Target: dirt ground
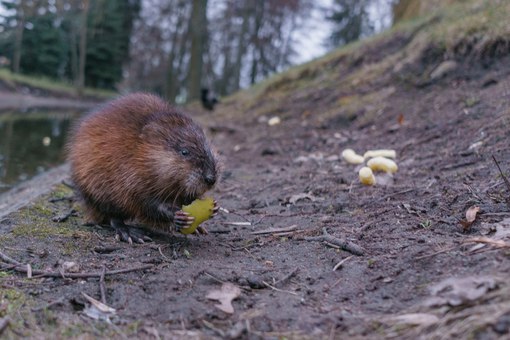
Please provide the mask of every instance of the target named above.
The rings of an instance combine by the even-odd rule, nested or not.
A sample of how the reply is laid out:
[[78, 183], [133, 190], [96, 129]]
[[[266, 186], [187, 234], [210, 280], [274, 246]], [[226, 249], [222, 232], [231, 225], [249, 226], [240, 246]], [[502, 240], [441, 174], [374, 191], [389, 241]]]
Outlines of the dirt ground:
[[[462, 61], [454, 72], [426, 83], [405, 81], [388, 73], [347, 93], [334, 86], [334, 81], [323, 86], [315, 83], [279, 96], [272, 94], [280, 88], [265, 87], [250, 103], [242, 94], [221, 104], [214, 113], [197, 114], [221, 154], [224, 165], [223, 179], [212, 193], [225, 210], [206, 223], [209, 236], [154, 236], [154, 242], [136, 246], [115, 241], [112, 229], [84, 225], [72, 191], [64, 185], [0, 222], [0, 250], [24, 266], [16, 266], [3, 259], [0, 265], [0, 316], [7, 316], [11, 323], [2, 331], [7, 338], [38, 337], [209, 339], [216, 338], [278, 339], [293, 338], [341, 339], [346, 338], [463, 338], [491, 339], [510, 336], [509, 274], [507, 229], [510, 225], [510, 193], [492, 157], [496, 158], [503, 172], [510, 177], [510, 59], [506, 56], [493, 59], [489, 65]], [[399, 168], [393, 177], [378, 174], [378, 185], [362, 186], [357, 179], [357, 166], [346, 163], [339, 155], [347, 147], [362, 153], [368, 149], [395, 148]], [[233, 303], [234, 313], [222, 312], [207, 295], [228, 282], [241, 289]], [[145, 269], [108, 275], [104, 279], [106, 304], [116, 310], [112, 312], [94, 310], [83, 293], [100, 301], [100, 272], [140, 267]], [[326, 230], [335, 242], [341, 239], [362, 247], [363, 255], [356, 255], [316, 238]], [[333, 67], [334, 77], [348, 77], [342, 72], [378, 61], [366, 59]], [[472, 224], [461, 223], [472, 206], [481, 208]], [[95, 277], [70, 279], [68, 272], [95, 273]], [[36, 270], [61, 273], [61, 277], [38, 277]], [[78, 211], [63, 222], [52, 221], [74, 208]], [[353, 115], [343, 110], [363, 95]], [[270, 127], [266, 119], [278, 115], [282, 122]], [[22, 272], [28, 262], [34, 272], [30, 280]], [[396, 41], [383, 41], [386, 53]], [[277, 83], [284, 88], [292, 79]], [[236, 289], [225, 285], [228, 294]]]

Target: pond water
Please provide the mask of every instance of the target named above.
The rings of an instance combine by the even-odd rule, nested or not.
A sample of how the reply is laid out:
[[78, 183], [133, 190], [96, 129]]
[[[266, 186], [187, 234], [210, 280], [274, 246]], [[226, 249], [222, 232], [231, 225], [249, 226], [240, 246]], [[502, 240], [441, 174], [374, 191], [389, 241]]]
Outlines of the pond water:
[[28, 112], [8, 112], [0, 113], [0, 193], [5, 192], [17, 184], [63, 163], [65, 159], [64, 147], [68, 131], [73, 121], [79, 117], [82, 112], [61, 111], [32, 111]]

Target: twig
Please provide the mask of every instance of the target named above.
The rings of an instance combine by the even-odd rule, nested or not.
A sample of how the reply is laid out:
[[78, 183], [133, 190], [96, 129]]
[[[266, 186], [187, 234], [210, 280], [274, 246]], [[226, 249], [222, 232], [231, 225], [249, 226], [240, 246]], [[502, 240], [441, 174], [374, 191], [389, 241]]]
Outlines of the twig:
[[297, 296], [299, 296], [300, 295], [294, 292], [283, 290], [277, 288], [269, 284], [265, 281], [262, 281], [263, 284], [267, 286], [267, 287], [279, 292], [286, 293]]
[[220, 279], [211, 274], [206, 271], [203, 272], [203, 273], [210, 278], [219, 283], [223, 283], [222, 284], [226, 283], [226, 281]]
[[471, 160], [455, 164], [447, 165], [439, 169], [442, 171], [447, 171], [457, 169], [462, 167], [466, 167], [477, 163], [481, 160], [478, 159], [474, 159], [476, 160]]
[[19, 262], [18, 261], [11, 258], [5, 254], [1, 252], [0, 253], [0, 259], [1, 259], [5, 262], [11, 264], [13, 264], [17, 266], [22, 266], [23, 264]]
[[5, 329], [9, 326], [10, 322], [10, 318], [7, 316], [0, 319], [0, 335], [2, 335]]
[[250, 226], [252, 225], [251, 222], [224, 222], [222, 223], [226, 225], [239, 226]]
[[443, 253], [448, 252], [457, 248], [458, 247], [457, 245], [452, 247], [451, 247], [435, 252], [431, 254], [423, 255], [415, 258], [415, 260], [419, 260], [435, 256]]
[[463, 243], [478, 243], [487, 244], [495, 247], [496, 248], [510, 248], [510, 243], [508, 243], [502, 240], [497, 240], [481, 236], [483, 237], [473, 237], [464, 241]]
[[161, 246], [159, 246], [158, 249], [158, 251], [163, 258], [167, 261], [169, 262], [171, 261], [170, 258], [169, 258], [165, 255], [163, 254]]
[[74, 196], [66, 196], [64, 197], [60, 197], [52, 198], [48, 199], [48, 202], [53, 203], [54, 203], [67, 200], [71, 201], [74, 200]]
[[58, 215], [53, 217], [52, 220], [54, 222], [61, 223], [66, 221], [69, 217], [73, 216], [76, 212], [74, 209], [72, 209], [67, 212], [63, 214]]
[[274, 286], [277, 287], [284, 284], [289, 280], [296, 275], [299, 270], [299, 268], [297, 268], [293, 270], [293, 271], [283, 278], [279, 280], [274, 283]]
[[409, 188], [404, 190], [403, 190], [389, 194], [386, 195], [378, 199], [377, 201], [382, 201], [387, 200], [385, 199], [395, 196], [399, 196], [397, 195], [403, 194], [416, 190], [416, 188]]
[[345, 258], [340, 261], [333, 267], [333, 271], [335, 271], [339, 268], [346, 262], [353, 257], [351, 256], [353, 255], [349, 256]]
[[103, 264], [101, 275], [99, 281], [100, 293], [101, 297], [101, 301], [103, 304], [107, 304], [106, 300], [106, 296], [105, 279], [106, 268]]
[[338, 247], [353, 254], [359, 256], [363, 256], [364, 252], [363, 248], [352, 242], [344, 239], [337, 238], [331, 235], [327, 232], [326, 228], [323, 228], [323, 235], [315, 237], [305, 237], [304, 239], [307, 241], [317, 241], [324, 242], [329, 245], [334, 247]]
[[107, 254], [123, 248], [116, 246], [96, 246], [93, 250], [94, 252], [102, 254]]
[[[506, 185], [509, 192], [510, 194], [510, 182], [507, 177], [506, 177], [502, 171], [502, 170], [499, 164], [494, 155], [492, 155], [492, 157]], [[507, 204], [509, 204], [510, 206], [510, 197], [508, 197], [506, 198]]]
[[297, 229], [297, 225], [292, 225], [292, 226], [281, 228], [271, 228], [263, 230], [252, 232], [250, 233], [253, 235], [271, 234], [275, 233], [290, 232], [294, 231]]
[[0, 271], [6, 271], [14, 269], [17, 266], [13, 264], [14, 265], [9, 265], [4, 267], [0, 267]]
[[[5, 262], [17, 265], [12, 269], [13, 271], [24, 273], [28, 272], [27, 266], [15, 260], [0, 252], [0, 258]], [[136, 267], [116, 270], [110, 271], [106, 271], [103, 275], [113, 275], [148, 269], [152, 268], [154, 265], [143, 265]], [[45, 271], [39, 270], [32, 270], [32, 275], [40, 277], [48, 277], [61, 278], [63, 277], [62, 273], [58, 272]], [[101, 272], [97, 273], [65, 273], [65, 278], [91, 278], [95, 277], [100, 278], [102, 274]]]

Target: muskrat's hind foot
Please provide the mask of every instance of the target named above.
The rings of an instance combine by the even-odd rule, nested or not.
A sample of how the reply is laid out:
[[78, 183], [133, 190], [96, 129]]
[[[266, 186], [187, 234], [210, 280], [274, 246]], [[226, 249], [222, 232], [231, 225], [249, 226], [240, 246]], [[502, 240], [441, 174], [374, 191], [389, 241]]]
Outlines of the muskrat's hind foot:
[[146, 235], [140, 230], [125, 224], [122, 220], [111, 219], [110, 225], [115, 229], [117, 234], [115, 237], [121, 241], [126, 242], [130, 244], [135, 243], [143, 244], [143, 243], [152, 241], [152, 239]]

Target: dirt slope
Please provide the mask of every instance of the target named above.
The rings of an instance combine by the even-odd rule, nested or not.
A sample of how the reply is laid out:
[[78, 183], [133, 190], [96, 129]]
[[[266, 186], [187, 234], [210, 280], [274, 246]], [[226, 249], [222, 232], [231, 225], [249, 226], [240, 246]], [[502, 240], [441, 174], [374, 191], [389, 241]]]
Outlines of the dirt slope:
[[[116, 243], [110, 229], [83, 226], [80, 211], [61, 223], [51, 221], [76, 206], [71, 190], [63, 185], [30, 206], [10, 215], [0, 223], [0, 244], [2, 252], [35, 270], [58, 272], [65, 262], [74, 262], [81, 273], [149, 266], [143, 270], [105, 276], [105, 302], [117, 310], [109, 323], [90, 319], [90, 304], [81, 293], [100, 299], [100, 278], [27, 278], [6, 268], [0, 275], [0, 317], [7, 315], [12, 321], [3, 334], [13, 338], [29, 336], [37, 337], [230, 338], [414, 338], [507, 338], [510, 327], [508, 237], [510, 189], [506, 187], [492, 158], [510, 175], [510, 28], [500, 22], [510, 14], [510, 3], [475, 1], [411, 23], [364, 43], [348, 47], [315, 62], [299, 67], [224, 101], [213, 115], [196, 112], [225, 160], [224, 180], [212, 194], [228, 212], [206, 223], [211, 235], [200, 237], [155, 237], [155, 242], [136, 246]], [[348, 146], [361, 153], [372, 148], [392, 148], [397, 151], [398, 173], [373, 187], [359, 185], [355, 167], [338, 158]], [[223, 313], [206, 296], [227, 281], [241, 287], [240, 296], [233, 302], [234, 314]], [[353, 242], [364, 250], [359, 257], [312, 238], [322, 235], [324, 228], [333, 237]], [[465, 228], [460, 222], [472, 206], [481, 208], [473, 225]], [[293, 227], [288, 232], [255, 234], [266, 229]], [[270, 127], [267, 120], [277, 115], [282, 121]], [[1, 267], [9, 267], [5, 257]]]

